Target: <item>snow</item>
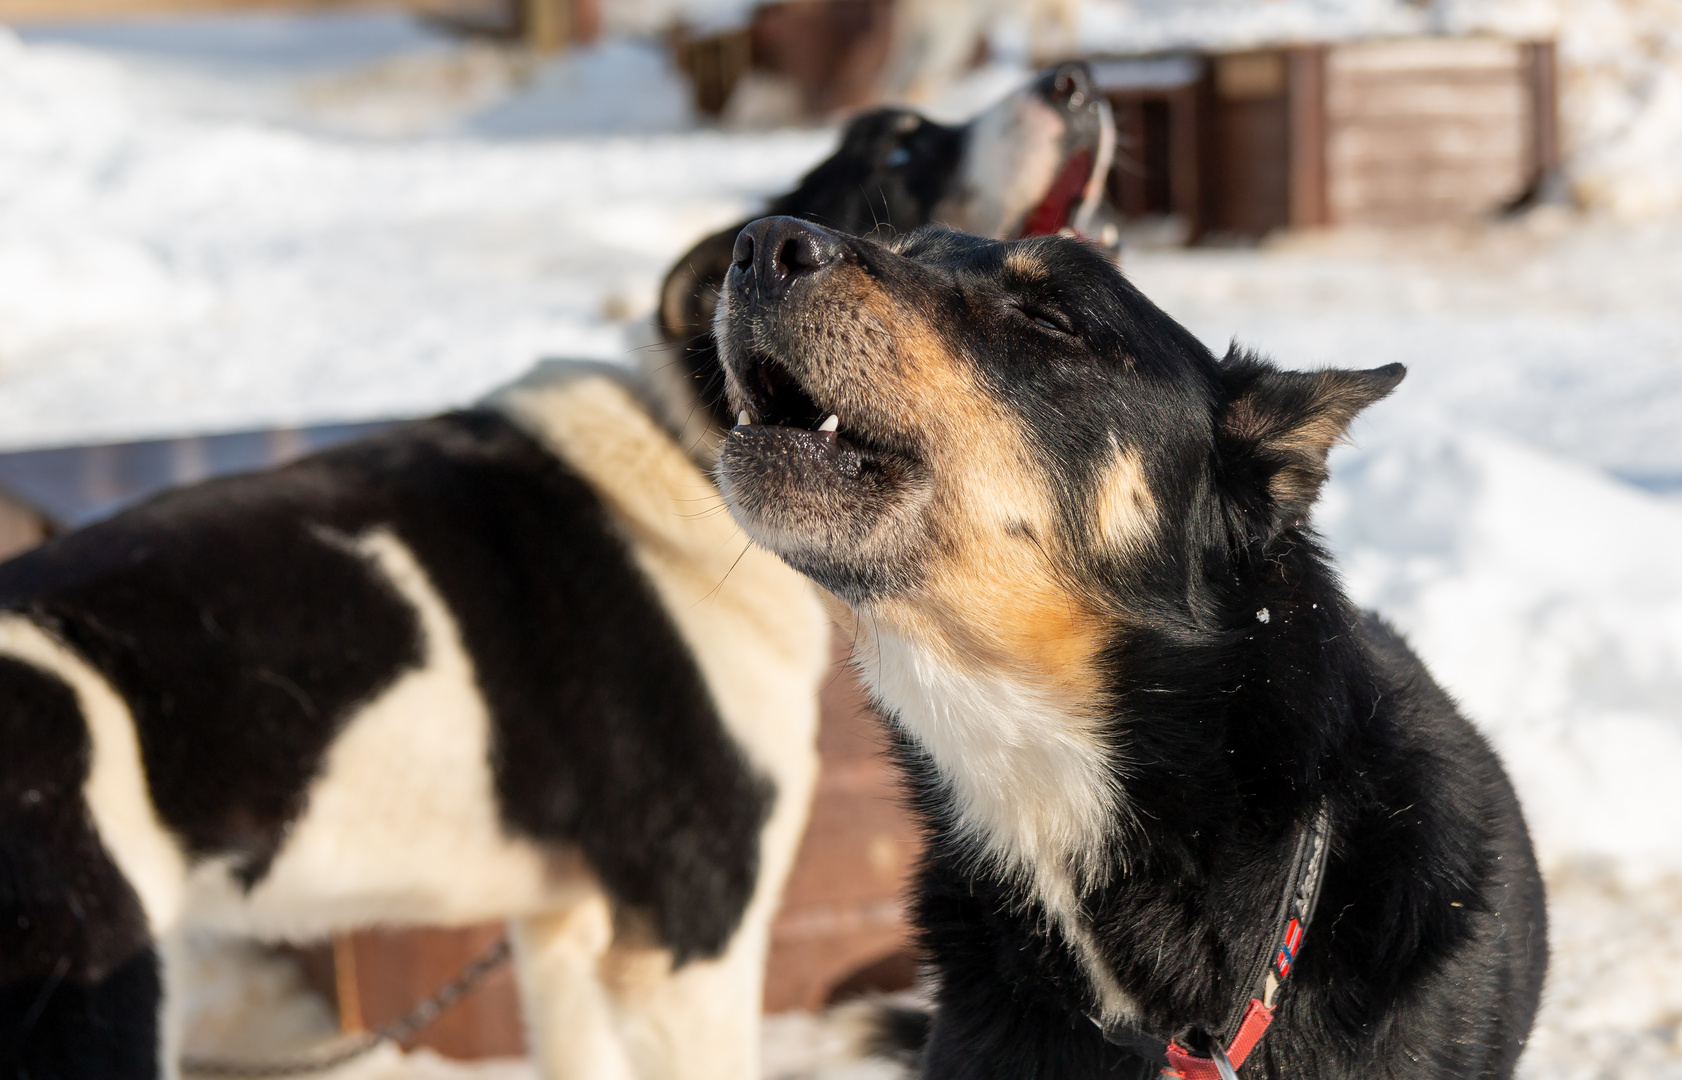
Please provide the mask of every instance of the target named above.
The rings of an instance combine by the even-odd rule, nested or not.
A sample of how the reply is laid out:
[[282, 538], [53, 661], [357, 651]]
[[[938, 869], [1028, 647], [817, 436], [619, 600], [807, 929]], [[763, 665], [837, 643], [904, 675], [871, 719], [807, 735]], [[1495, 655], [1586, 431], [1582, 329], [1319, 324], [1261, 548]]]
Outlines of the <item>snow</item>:
[[1121, 53], [1137, 53], [1189, 48], [1230, 49], [1311, 41], [1333, 41], [1390, 34], [1419, 33], [1431, 28], [1423, 7], [1400, 0], [1272, 0], [1260, 4], [1252, 0], [1087, 0], [1081, 7], [1076, 35], [1083, 48]]
[[[155, 76], [159, 51], [136, 63], [126, 53], [59, 44], [53, 34], [26, 44], [0, 37], [0, 446], [21, 447], [315, 421], [413, 415], [471, 400], [548, 354], [621, 358], [627, 349], [626, 317], [650, 311], [660, 276], [693, 239], [742, 215], [821, 157], [833, 139], [825, 131], [736, 136], [692, 130], [671, 103], [671, 72], [648, 86], [651, 46], [621, 42], [533, 73], [530, 86], [463, 117], [445, 117], [443, 133], [399, 139], [352, 138], [324, 131], [351, 103], [311, 110], [315, 80], [293, 77], [290, 97], [268, 72], [225, 78], [230, 91], [209, 98], [217, 111], [244, 97], [256, 116], [222, 116], [205, 104], [211, 77], [196, 64]], [[360, 116], [392, 92], [364, 88]], [[297, 34], [275, 33], [287, 52]]]
[[[1235, 336], [1290, 366], [1409, 364], [1410, 378], [1356, 427], [1356, 446], [1340, 450], [1319, 520], [1356, 598], [1394, 620], [1500, 749], [1522, 793], [1553, 888], [1555, 970], [1526, 1078], [1682, 1077], [1682, 794], [1682, 437], [1682, 195], [1676, 93], [1678, 0], [1579, 0], [1412, 8], [1373, 1], [1092, 0], [1089, 29], [1117, 11], [1149, 15], [1106, 30], [1129, 41], [1354, 34], [1414, 20], [1548, 19], [1579, 11], [1562, 44], [1583, 93], [1567, 102], [1575, 183], [1604, 214], [1546, 208], [1518, 221], [1396, 234], [1347, 232], [1290, 237], [1253, 250], [1130, 250], [1125, 267], [1147, 294], [1218, 349]], [[696, 126], [682, 86], [649, 40], [620, 38], [548, 66], [448, 40], [399, 15], [363, 13], [0, 30], [0, 448], [415, 415], [469, 402], [547, 354], [625, 360], [640, 339], [662, 273], [696, 237], [749, 213], [830, 149], [833, 130], [730, 133]], [[773, 1026], [779, 1075], [841, 1075], [834, 1064], [795, 1061], [807, 1018]], [[357, 1067], [384, 1076], [468, 1075], [436, 1060], [388, 1054]], [[972, 105], [1020, 75], [995, 68], [956, 95]], [[673, 7], [647, 0], [638, 19]]]

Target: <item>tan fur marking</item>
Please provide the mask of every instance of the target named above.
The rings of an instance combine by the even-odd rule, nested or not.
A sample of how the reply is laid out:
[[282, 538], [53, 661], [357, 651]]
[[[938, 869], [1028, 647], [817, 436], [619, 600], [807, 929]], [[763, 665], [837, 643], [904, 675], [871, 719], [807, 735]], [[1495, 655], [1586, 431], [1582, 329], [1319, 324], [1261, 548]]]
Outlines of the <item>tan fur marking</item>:
[[1095, 507], [1094, 525], [1097, 543], [1105, 550], [1119, 552], [1132, 548], [1148, 536], [1156, 521], [1156, 507], [1144, 475], [1142, 462], [1137, 454], [1123, 449], [1117, 444], [1111, 461], [1098, 484], [1093, 502]]
[[1005, 271], [1019, 280], [1028, 281], [1042, 281], [1050, 278], [1050, 271], [1039, 258], [1022, 249], [1013, 249], [1004, 257], [1003, 266]]
[[882, 322], [894, 326], [899, 361], [889, 393], [922, 428], [919, 439], [943, 483], [927, 521], [938, 531], [935, 552], [922, 585], [912, 594], [883, 604], [873, 613], [898, 625], [910, 637], [939, 652], [948, 664], [977, 672], [1006, 672], [1052, 683], [1073, 703], [1090, 699], [1098, 684], [1090, 665], [1101, 639], [1101, 621], [1078, 594], [1063, 585], [1053, 561], [1061, 541], [1043, 477], [1033, 468], [1021, 422], [976, 383], [972, 370], [949, 353], [942, 338], [913, 310], [896, 307]]

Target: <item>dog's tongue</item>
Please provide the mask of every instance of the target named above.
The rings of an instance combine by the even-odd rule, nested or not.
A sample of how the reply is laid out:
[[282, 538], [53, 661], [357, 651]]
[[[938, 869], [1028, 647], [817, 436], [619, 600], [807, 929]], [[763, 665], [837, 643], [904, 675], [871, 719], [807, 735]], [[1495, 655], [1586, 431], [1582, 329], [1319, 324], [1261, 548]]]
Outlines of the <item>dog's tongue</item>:
[[1043, 200], [1027, 216], [1019, 236], [1023, 238], [1057, 233], [1068, 223], [1070, 207], [1083, 195], [1092, 166], [1092, 155], [1089, 150], [1083, 149], [1070, 157], [1048, 190]]

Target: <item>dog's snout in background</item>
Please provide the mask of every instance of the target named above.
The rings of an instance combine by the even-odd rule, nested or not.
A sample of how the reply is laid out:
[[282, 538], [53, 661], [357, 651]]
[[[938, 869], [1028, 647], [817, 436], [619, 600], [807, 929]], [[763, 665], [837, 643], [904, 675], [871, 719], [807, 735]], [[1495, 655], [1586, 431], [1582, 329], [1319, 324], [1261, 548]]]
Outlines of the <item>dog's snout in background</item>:
[[1081, 110], [1093, 96], [1093, 82], [1089, 66], [1083, 62], [1070, 62], [1058, 66], [1042, 77], [1042, 84], [1049, 84], [1049, 99], [1071, 110]]

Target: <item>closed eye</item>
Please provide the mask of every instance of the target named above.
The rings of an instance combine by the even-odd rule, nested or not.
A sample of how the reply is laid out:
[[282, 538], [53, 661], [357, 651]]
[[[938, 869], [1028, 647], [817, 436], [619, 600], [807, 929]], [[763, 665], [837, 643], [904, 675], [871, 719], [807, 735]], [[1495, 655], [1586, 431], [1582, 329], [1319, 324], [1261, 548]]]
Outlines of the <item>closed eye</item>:
[[1017, 307], [1020, 312], [1040, 328], [1063, 336], [1074, 336], [1073, 327], [1062, 313], [1051, 308], [1029, 304], [1022, 304]]

